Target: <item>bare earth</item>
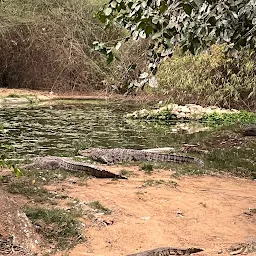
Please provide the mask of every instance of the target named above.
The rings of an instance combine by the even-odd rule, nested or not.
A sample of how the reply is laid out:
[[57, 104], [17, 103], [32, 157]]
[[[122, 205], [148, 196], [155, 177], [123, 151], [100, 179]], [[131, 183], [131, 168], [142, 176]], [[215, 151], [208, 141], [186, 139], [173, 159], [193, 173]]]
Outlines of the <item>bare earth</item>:
[[[97, 201], [113, 211], [111, 215], [98, 215], [96, 219], [89, 221], [84, 219], [85, 227], [84, 233], [87, 238], [86, 242], [75, 247], [68, 255], [92, 255], [119, 256], [164, 246], [179, 247], [198, 247], [204, 249], [205, 252], [192, 255], [216, 255], [222, 250], [221, 255], [229, 255], [226, 250], [231, 244], [252, 241], [256, 241], [256, 214], [250, 214], [248, 208], [256, 208], [256, 182], [250, 180], [226, 177], [213, 177], [209, 176], [193, 177], [183, 177], [177, 180], [170, 177], [170, 171], [156, 171], [151, 175], [146, 174], [137, 167], [125, 167], [125, 169], [133, 171], [133, 175], [127, 180], [112, 181], [107, 179], [90, 179], [86, 187], [68, 183], [47, 187], [51, 190], [64, 190], [70, 196], [83, 201]], [[163, 180], [167, 183], [148, 187], [143, 186], [144, 182], [150, 179], [157, 180]], [[123, 166], [107, 168], [117, 172], [124, 168]], [[175, 181], [179, 185], [175, 187], [167, 181]], [[255, 252], [249, 255], [256, 255]]]

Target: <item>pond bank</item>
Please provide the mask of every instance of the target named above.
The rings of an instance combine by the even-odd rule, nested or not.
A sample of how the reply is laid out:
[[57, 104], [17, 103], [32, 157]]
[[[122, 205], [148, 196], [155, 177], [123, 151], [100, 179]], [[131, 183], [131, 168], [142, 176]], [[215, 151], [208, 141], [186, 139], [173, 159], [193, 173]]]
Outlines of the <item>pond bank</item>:
[[165, 100], [165, 98], [151, 94], [146, 93], [142, 93], [138, 96], [134, 96], [130, 95], [126, 96], [118, 94], [104, 92], [104, 91], [80, 92], [59, 92], [61, 93], [53, 92], [36, 90], [20, 89], [16, 89], [0, 88], [0, 106], [3, 105], [12, 106], [23, 104], [38, 103], [43, 102], [63, 100], [72, 101], [97, 100], [108, 100], [122, 102], [135, 102], [142, 105], [158, 102], [160, 100]]

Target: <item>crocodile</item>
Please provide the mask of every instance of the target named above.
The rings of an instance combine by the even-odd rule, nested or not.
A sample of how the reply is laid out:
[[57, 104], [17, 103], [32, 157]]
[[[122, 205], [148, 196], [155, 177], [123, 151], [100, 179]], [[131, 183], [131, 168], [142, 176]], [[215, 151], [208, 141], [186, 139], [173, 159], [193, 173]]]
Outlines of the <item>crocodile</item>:
[[188, 249], [181, 248], [163, 247], [161, 248], [160, 248], [149, 250], [143, 252], [132, 254], [126, 255], [129, 256], [168, 256], [175, 255], [173, 256], [184, 255], [188, 255], [199, 252], [203, 251], [202, 249], [198, 248], [186, 248]]
[[90, 157], [95, 160], [103, 163], [110, 164], [114, 164], [120, 162], [143, 161], [160, 161], [167, 162], [188, 163], [194, 163], [200, 166], [204, 165], [202, 160], [192, 157], [173, 154], [161, 153], [150, 152], [142, 150], [127, 149], [119, 148], [108, 149], [104, 148], [88, 148], [90, 149], [80, 150], [78, 154], [85, 156]]
[[32, 168], [51, 169], [49, 170], [60, 169], [64, 169], [70, 171], [80, 171], [84, 172], [88, 175], [93, 176], [99, 178], [112, 178], [127, 179], [125, 176], [119, 175], [111, 172], [102, 168], [96, 167], [98, 166], [88, 164], [86, 163], [74, 161], [68, 158], [49, 156], [45, 157], [38, 157], [34, 158], [32, 163], [24, 166], [24, 168], [30, 169]]
[[251, 242], [244, 243], [240, 243], [233, 245], [229, 248], [226, 250], [228, 251], [230, 255], [242, 255], [256, 252], [256, 243], [255, 241], [251, 241]]

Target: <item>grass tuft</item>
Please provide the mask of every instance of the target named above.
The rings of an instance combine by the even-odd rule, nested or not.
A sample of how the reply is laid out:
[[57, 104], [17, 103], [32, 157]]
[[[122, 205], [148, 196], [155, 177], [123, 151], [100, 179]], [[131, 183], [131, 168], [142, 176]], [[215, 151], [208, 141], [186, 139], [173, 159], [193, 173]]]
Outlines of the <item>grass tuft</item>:
[[142, 163], [140, 169], [141, 167], [141, 171], [142, 169], [145, 173], [150, 175], [151, 173], [152, 175], [153, 169], [153, 165], [150, 163], [149, 163], [145, 162], [147, 163]]
[[99, 212], [101, 212], [107, 215], [111, 214], [112, 212], [111, 210], [105, 207], [98, 201], [93, 201], [88, 204], [91, 208], [92, 208], [98, 211]]
[[7, 187], [7, 191], [10, 193], [15, 194], [19, 194], [25, 196], [33, 201], [38, 203], [49, 202], [49, 201], [52, 202], [54, 201], [55, 195], [48, 191], [47, 189], [34, 185], [29, 181], [26, 181], [18, 180], [16, 181], [15, 181], [8, 183]]
[[35, 208], [27, 206], [24, 209], [24, 211], [27, 216], [32, 222], [35, 226], [38, 233], [42, 235], [49, 243], [54, 244], [56, 249], [66, 249], [74, 247], [77, 243], [83, 239], [82, 236], [79, 223], [72, 215], [61, 209], [51, 209]]

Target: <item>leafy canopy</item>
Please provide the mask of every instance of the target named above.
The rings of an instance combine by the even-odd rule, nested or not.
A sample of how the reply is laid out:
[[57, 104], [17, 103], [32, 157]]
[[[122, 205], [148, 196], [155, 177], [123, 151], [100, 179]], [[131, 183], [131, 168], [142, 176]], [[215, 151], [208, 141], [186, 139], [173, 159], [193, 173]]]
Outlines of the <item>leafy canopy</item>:
[[[96, 14], [101, 21], [108, 25], [114, 22], [122, 26], [130, 32], [128, 38], [132, 38], [136, 39], [141, 38], [150, 38], [152, 41], [149, 51], [149, 57], [153, 66], [163, 57], [171, 55], [173, 47], [178, 43], [184, 51], [188, 50], [193, 53], [204, 49], [213, 44], [219, 44], [226, 43], [229, 49], [234, 49], [239, 50], [241, 47], [256, 48], [256, 0], [111, 0]], [[110, 61], [114, 59], [114, 54], [111, 49], [101, 45], [101, 52], [105, 53]], [[96, 48], [99, 46], [96, 41]]]

